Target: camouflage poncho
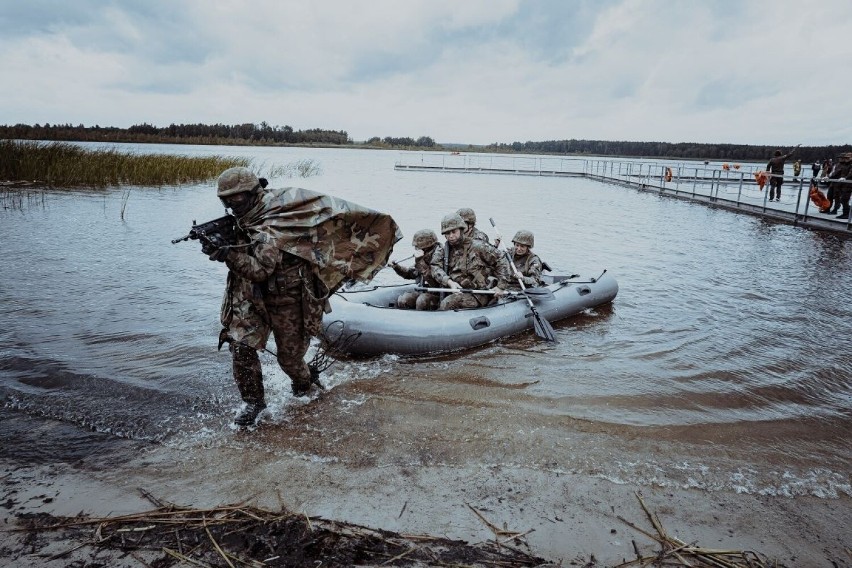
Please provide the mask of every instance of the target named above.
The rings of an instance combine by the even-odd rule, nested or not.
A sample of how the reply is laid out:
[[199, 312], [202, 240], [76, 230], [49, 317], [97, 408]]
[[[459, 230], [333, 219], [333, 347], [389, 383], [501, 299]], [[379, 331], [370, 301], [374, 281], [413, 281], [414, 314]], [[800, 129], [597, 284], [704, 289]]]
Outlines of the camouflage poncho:
[[314, 266], [317, 276], [332, 293], [347, 280], [353, 279], [365, 282], [371, 280], [388, 259], [396, 242], [402, 238], [402, 234], [391, 216], [342, 199], [301, 188], [290, 187], [265, 190], [259, 203], [239, 219], [240, 223], [250, 231], [256, 228], [275, 244], [278, 249], [303, 259]]

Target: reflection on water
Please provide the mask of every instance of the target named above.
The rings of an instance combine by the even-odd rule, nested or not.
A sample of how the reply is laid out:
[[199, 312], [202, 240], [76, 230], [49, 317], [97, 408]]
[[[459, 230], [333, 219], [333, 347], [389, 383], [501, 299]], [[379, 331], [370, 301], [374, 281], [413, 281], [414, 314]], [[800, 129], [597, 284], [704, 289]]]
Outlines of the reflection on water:
[[[581, 179], [395, 172], [393, 152], [307, 149], [160, 147], [155, 151], [251, 156], [270, 167], [309, 157], [322, 164], [323, 176], [297, 180], [272, 180], [273, 185], [302, 185], [392, 213], [406, 235], [393, 257], [408, 257], [410, 235], [420, 228], [437, 229], [442, 216], [461, 207], [474, 207], [481, 219], [494, 218], [506, 233], [523, 228], [536, 232], [536, 252], [558, 271], [597, 275], [606, 267], [620, 283], [616, 301], [554, 325], [560, 344], [546, 344], [530, 333], [467, 352], [420, 358], [386, 357], [338, 362], [324, 379], [332, 388], [316, 401], [294, 400], [272, 358], [264, 355], [271, 405], [264, 425], [252, 436], [235, 435], [228, 424], [239, 403], [230, 378], [229, 354], [214, 350], [225, 268], [199, 254], [197, 243], [169, 244], [191, 224], [223, 213], [210, 184], [181, 188], [132, 188], [122, 221], [122, 193], [47, 193], [0, 211], [0, 234], [4, 257], [0, 287], [0, 389], [8, 407], [0, 426], [10, 433], [14, 415], [58, 419], [64, 424], [133, 439], [180, 445], [267, 445], [271, 451], [292, 451], [361, 464], [508, 462], [579, 471], [616, 481], [775, 493], [850, 494], [848, 473], [850, 412], [850, 356], [838, 339], [848, 336], [851, 311], [845, 284], [851, 246], [841, 238]], [[396, 276], [383, 270], [377, 281], [390, 283]], [[306, 426], [322, 436], [297, 436]]]

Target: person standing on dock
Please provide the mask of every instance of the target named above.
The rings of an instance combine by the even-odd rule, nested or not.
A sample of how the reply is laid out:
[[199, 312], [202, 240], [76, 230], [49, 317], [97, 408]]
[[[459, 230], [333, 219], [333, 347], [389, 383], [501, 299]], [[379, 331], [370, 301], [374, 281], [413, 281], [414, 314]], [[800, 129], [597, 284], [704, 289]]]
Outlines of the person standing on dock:
[[782, 154], [781, 150], [776, 150], [773, 157], [768, 162], [766, 168], [770, 173], [769, 201], [772, 201], [774, 196], [775, 201], [780, 202], [780, 197], [781, 187], [783, 183], [784, 169], [785, 161], [795, 152], [795, 148], [786, 154]]
[[829, 176], [830, 179], [835, 180], [831, 184], [830, 189], [834, 191], [835, 203], [834, 210], [830, 212], [836, 212], [838, 207], [842, 205], [842, 212], [836, 217], [839, 219], [849, 219], [850, 215], [850, 197], [852, 197], [852, 153], [845, 153], [840, 156], [836, 165]]

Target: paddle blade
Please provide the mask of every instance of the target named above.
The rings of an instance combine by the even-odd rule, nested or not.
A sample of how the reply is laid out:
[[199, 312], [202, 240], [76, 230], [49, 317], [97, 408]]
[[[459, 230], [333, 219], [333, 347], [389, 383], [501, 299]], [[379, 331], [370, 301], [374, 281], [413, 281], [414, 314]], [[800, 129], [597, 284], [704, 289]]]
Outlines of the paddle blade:
[[549, 342], [558, 343], [553, 329], [550, 323], [534, 310], [532, 313], [534, 324], [534, 330], [536, 335]]

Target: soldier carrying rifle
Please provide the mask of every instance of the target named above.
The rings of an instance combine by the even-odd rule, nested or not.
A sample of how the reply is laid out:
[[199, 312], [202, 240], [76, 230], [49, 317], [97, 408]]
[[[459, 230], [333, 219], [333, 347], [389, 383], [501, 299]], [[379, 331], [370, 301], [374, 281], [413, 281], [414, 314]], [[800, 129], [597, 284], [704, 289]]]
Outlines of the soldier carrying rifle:
[[245, 406], [235, 419], [238, 426], [251, 426], [266, 406], [261, 365], [257, 352], [265, 347], [271, 333], [275, 339], [278, 365], [291, 378], [293, 396], [307, 396], [318, 381], [317, 370], [312, 371], [304, 359], [311, 337], [321, 333], [323, 311], [328, 309], [327, 297], [347, 280], [369, 281], [386, 262], [395, 242], [401, 237], [396, 224], [390, 216], [341, 199], [298, 188], [265, 189], [256, 175], [245, 166], [225, 170], [218, 178], [217, 195], [233, 214], [234, 229], [230, 237], [225, 233], [187, 235], [202, 241], [202, 250], [211, 260], [225, 263], [229, 270], [220, 317], [223, 328], [220, 333], [219, 344], [228, 343], [233, 359], [233, 375]]

